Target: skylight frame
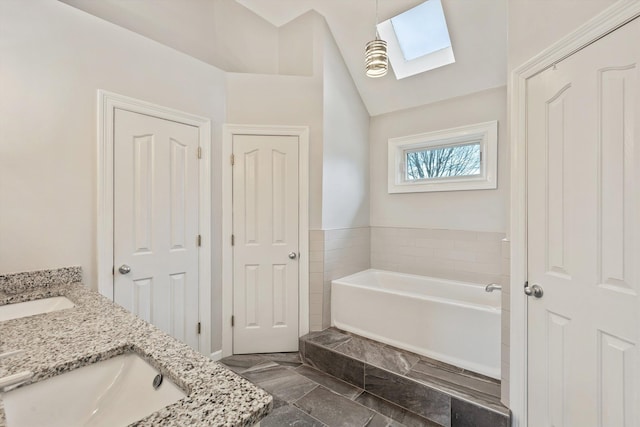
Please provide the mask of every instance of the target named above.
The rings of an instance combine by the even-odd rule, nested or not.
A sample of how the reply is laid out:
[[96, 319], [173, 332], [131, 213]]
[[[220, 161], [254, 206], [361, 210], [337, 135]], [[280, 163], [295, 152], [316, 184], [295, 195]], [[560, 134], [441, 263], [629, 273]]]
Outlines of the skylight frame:
[[[406, 60], [404, 56], [403, 51], [391, 20], [403, 14], [400, 14], [378, 24], [377, 28], [380, 38], [388, 42], [388, 56], [397, 80], [412, 76], [421, 73], [450, 64], [455, 62], [452, 43], [447, 47], [419, 57], [411, 60]], [[442, 15], [444, 29], [446, 30], [450, 40], [447, 23], [442, 6], [441, 0], [427, 0], [430, 4], [439, 9]], [[417, 7], [423, 6], [423, 3]]]

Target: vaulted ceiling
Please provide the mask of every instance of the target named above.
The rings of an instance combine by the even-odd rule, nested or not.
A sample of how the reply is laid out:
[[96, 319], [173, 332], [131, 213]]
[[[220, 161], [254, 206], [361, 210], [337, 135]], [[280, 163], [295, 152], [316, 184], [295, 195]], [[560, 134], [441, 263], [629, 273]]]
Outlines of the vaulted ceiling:
[[[507, 0], [442, 0], [456, 60], [454, 64], [400, 80], [396, 80], [392, 70], [383, 78], [370, 79], [364, 75], [364, 44], [375, 37], [375, 0], [236, 0], [276, 26], [280, 26], [309, 10], [314, 9], [325, 17], [364, 102], [372, 116], [460, 96], [507, 84]], [[386, 20], [423, 2], [425, 0], [378, 0], [380, 21]]]
[[[324, 16], [369, 113], [373, 116], [461, 96], [506, 84], [507, 66], [507, 0], [442, 0], [456, 59], [456, 63], [397, 81], [391, 70], [385, 77], [373, 79], [366, 77], [364, 71], [364, 45], [375, 37], [376, 0], [234, 0], [276, 27], [281, 26], [312, 9]], [[67, 3], [220, 67], [220, 63], [211, 57], [210, 43], [220, 38], [210, 20], [216, 14], [215, 3], [227, 0], [60, 0]], [[419, 4], [425, 0], [379, 0], [379, 21], [390, 18]]]

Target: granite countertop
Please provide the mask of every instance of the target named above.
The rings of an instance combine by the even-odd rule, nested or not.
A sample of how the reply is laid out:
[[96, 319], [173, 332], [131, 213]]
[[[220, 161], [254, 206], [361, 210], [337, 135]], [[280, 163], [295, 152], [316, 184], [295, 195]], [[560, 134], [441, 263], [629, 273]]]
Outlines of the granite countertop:
[[[74, 281], [81, 277], [80, 269], [76, 267], [71, 269], [63, 269], [51, 274], [42, 272], [0, 276], [0, 305], [54, 296], [65, 296], [76, 304], [74, 308], [40, 315], [0, 322], [0, 353], [12, 350], [24, 350], [23, 354], [0, 360], [0, 377], [24, 371], [31, 371], [35, 374], [27, 384], [39, 381], [76, 368], [121, 354], [136, 352], [187, 393], [187, 397], [133, 424], [139, 426], [252, 426], [268, 414], [272, 407], [272, 396], [234, 373], [125, 310], [81, 283], [58, 283], [69, 280]], [[0, 427], [6, 426], [4, 411], [0, 400]]]

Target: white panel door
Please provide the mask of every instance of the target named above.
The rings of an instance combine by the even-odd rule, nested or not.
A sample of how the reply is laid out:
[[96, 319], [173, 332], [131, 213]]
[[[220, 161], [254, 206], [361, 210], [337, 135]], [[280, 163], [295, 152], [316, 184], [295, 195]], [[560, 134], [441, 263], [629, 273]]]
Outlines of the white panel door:
[[298, 221], [298, 200], [299, 196], [298, 175], [298, 136], [233, 135], [233, 150], [235, 162], [233, 167], [234, 303], [233, 353], [237, 354], [252, 353], [298, 351]]
[[528, 296], [528, 402], [529, 426], [577, 427], [582, 426], [640, 427], [640, 357], [638, 347], [640, 340], [640, 133], [640, 47], [640, 20], [636, 20], [529, 80], [527, 113], [528, 181], [528, 275], [530, 289], [535, 285], [542, 287], [543, 297]]
[[122, 110], [116, 108], [114, 123], [114, 299], [117, 303], [176, 338], [198, 349], [198, 251], [197, 246], [198, 224], [198, 156], [199, 132], [197, 127]]

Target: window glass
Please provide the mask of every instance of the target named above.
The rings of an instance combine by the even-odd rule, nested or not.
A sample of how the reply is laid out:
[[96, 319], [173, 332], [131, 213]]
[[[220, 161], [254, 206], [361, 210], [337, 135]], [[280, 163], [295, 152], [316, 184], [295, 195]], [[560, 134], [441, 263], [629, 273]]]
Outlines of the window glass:
[[437, 147], [415, 150], [406, 150], [405, 165], [406, 172], [405, 179], [409, 181], [419, 180], [479, 175], [481, 171], [481, 150], [480, 141], [475, 143]]
[[394, 193], [497, 189], [497, 171], [498, 121], [490, 121], [475, 124], [411, 135], [391, 138], [388, 142], [388, 193]]
[[409, 61], [425, 55], [451, 46], [447, 25], [441, 3], [437, 0], [429, 0], [403, 13], [391, 18], [391, 22], [403, 54], [405, 60]]

